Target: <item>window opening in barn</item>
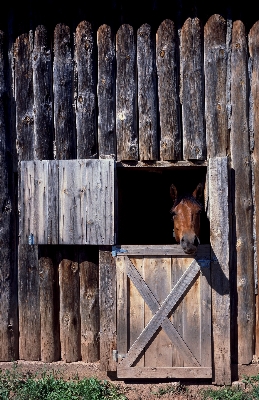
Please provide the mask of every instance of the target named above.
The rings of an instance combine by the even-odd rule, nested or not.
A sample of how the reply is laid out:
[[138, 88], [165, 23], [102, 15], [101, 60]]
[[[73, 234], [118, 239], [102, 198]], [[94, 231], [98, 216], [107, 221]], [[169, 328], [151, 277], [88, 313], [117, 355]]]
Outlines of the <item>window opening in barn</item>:
[[[172, 217], [170, 213], [173, 204], [170, 195], [170, 188], [171, 184], [175, 185], [179, 191], [187, 191], [192, 193], [197, 186], [199, 182], [206, 182], [206, 167], [200, 166], [195, 168], [189, 167], [179, 167], [172, 169], [153, 167], [137, 168], [123, 167], [117, 169], [118, 195], [118, 222], [117, 227], [118, 231], [117, 244], [124, 244], [139, 245], [144, 244], [175, 244]], [[209, 230], [209, 223], [203, 206], [201, 217], [201, 223], [200, 240], [201, 244], [206, 244], [210, 243]], [[202, 200], [204, 206], [204, 197]]]

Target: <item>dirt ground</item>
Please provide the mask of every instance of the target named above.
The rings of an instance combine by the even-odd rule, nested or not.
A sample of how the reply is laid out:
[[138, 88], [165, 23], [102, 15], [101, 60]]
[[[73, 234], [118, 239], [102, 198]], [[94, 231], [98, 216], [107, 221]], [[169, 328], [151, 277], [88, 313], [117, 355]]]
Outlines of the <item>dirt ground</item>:
[[[38, 361], [23, 361], [21, 360], [17, 362], [20, 372], [25, 372], [38, 373], [50, 371], [66, 379], [73, 379], [76, 375], [80, 379], [84, 378], [95, 377], [99, 379], [111, 381], [119, 387], [120, 391], [126, 395], [129, 400], [154, 400], [160, 398], [164, 400], [171, 399], [183, 400], [190, 399], [200, 399], [199, 393], [202, 389], [211, 388], [218, 388], [210, 383], [212, 381], [174, 381], [176, 382], [162, 380], [152, 381], [127, 381], [117, 380], [115, 372], [108, 374], [100, 369], [99, 363], [86, 363], [82, 362], [66, 363], [61, 361], [52, 363], [45, 363]], [[259, 374], [259, 363], [246, 366], [232, 366], [233, 380], [236, 381], [241, 380], [244, 375], [250, 376]], [[0, 370], [13, 369], [13, 362], [0, 362]]]

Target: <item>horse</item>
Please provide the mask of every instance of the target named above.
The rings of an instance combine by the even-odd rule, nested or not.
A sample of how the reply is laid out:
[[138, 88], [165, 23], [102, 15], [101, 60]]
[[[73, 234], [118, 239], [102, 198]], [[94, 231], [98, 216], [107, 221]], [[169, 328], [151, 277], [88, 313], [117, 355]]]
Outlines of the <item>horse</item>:
[[202, 211], [203, 207], [201, 202], [204, 190], [204, 183], [199, 183], [195, 189], [192, 194], [185, 194], [179, 195], [176, 187], [172, 184], [170, 187], [170, 194], [173, 201], [173, 206], [170, 211], [173, 217], [174, 229], [174, 233], [176, 242], [180, 244], [186, 254], [195, 254], [200, 243], [199, 237], [200, 233], [200, 215]]

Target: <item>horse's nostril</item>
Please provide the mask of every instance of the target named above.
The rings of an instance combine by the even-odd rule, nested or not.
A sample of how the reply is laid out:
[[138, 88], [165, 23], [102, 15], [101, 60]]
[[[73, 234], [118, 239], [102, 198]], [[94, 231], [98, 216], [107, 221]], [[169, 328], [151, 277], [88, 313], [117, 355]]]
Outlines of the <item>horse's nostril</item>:
[[199, 244], [199, 240], [196, 235], [194, 242], [194, 246], [196, 246], [196, 248]]

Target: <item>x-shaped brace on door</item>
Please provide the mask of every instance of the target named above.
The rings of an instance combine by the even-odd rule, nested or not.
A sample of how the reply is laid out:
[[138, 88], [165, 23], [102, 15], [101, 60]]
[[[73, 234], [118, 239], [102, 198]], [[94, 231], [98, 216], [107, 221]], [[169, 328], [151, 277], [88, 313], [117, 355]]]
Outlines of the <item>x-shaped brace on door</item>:
[[136, 287], [142, 297], [149, 307], [153, 315], [152, 319], [149, 322], [129, 350], [125, 358], [120, 361], [120, 365], [124, 367], [130, 367], [136, 359], [160, 326], [162, 327], [172, 342], [177, 345], [180, 350], [187, 365], [199, 367], [200, 364], [186, 344], [172, 323], [168, 318], [168, 315], [172, 310], [198, 274], [200, 270], [200, 266], [195, 259], [183, 274], [162, 304], [160, 305], [158, 301], [142, 277], [127, 256], [125, 257], [126, 267], [126, 271], [128, 276]]

